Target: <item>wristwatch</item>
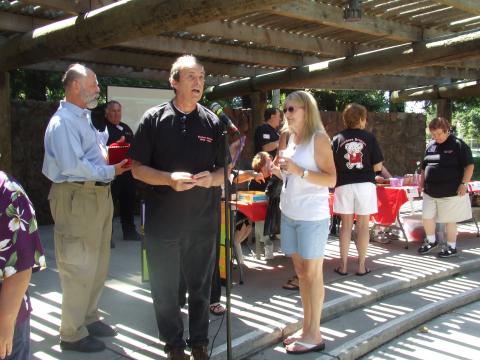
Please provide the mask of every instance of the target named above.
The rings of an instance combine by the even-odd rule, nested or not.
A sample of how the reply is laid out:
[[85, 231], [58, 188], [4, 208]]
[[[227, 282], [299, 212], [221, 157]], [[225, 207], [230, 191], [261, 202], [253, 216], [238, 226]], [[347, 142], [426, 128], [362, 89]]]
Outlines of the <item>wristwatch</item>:
[[305, 169], [304, 168], [301, 178], [307, 178], [309, 175], [309, 170]]

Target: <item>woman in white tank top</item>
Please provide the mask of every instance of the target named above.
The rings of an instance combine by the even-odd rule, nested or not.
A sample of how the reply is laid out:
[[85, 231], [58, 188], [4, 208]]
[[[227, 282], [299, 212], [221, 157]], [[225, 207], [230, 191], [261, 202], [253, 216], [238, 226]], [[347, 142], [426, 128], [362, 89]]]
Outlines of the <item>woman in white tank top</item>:
[[284, 183], [281, 195], [280, 207], [282, 212], [281, 231], [282, 250], [292, 258], [299, 283], [304, 315], [302, 330], [283, 340], [287, 353], [301, 353], [324, 350], [325, 346], [320, 330], [320, 320], [324, 297], [323, 270], [323, 259], [325, 246], [328, 236], [329, 223], [328, 188], [336, 185], [336, 174], [329, 137], [326, 135], [315, 100], [309, 92], [297, 91], [287, 97], [284, 112], [287, 120], [285, 130], [289, 135], [288, 145], [280, 150], [279, 164]]

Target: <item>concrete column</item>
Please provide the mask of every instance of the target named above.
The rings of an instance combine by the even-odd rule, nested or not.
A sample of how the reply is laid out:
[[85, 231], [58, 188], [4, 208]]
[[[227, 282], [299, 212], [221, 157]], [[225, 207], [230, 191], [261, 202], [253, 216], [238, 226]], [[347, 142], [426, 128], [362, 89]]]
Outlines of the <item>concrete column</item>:
[[1, 155], [0, 160], [0, 169], [10, 173], [12, 172], [12, 144], [11, 123], [10, 94], [9, 73], [0, 71], [0, 146], [0, 151]]
[[443, 117], [450, 121], [451, 123], [452, 113], [452, 101], [449, 99], [440, 99], [436, 101], [437, 109], [437, 117]]

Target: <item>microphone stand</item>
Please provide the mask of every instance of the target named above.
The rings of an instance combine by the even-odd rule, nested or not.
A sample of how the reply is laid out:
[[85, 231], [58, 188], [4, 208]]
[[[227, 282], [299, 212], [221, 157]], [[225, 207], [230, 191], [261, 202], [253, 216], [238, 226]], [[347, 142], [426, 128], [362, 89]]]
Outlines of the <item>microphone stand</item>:
[[231, 194], [230, 183], [228, 175], [228, 167], [230, 162], [230, 158], [228, 142], [228, 129], [224, 124], [223, 128], [224, 146], [225, 151], [224, 156], [224, 195], [225, 227], [225, 255], [226, 277], [226, 326], [227, 360], [233, 360], [232, 345], [231, 322], [231, 248], [232, 250], [231, 241], [231, 232], [232, 234], [231, 219], [230, 202]]

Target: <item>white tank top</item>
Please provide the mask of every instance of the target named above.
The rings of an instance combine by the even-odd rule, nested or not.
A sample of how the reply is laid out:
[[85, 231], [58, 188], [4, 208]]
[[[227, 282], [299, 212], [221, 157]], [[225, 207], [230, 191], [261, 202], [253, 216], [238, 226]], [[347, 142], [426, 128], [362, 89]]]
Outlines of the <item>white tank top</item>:
[[[329, 192], [327, 187], [314, 184], [298, 175], [283, 172], [283, 186], [281, 194], [280, 207], [283, 214], [290, 218], [295, 220], [314, 221], [326, 219], [330, 217], [329, 207], [328, 202]], [[298, 166], [311, 171], [319, 171], [315, 161], [314, 153], [315, 149], [314, 143], [315, 133], [308, 143], [298, 144], [294, 144], [294, 135], [292, 134], [289, 139], [287, 146], [284, 152], [284, 156], [293, 160]]]

